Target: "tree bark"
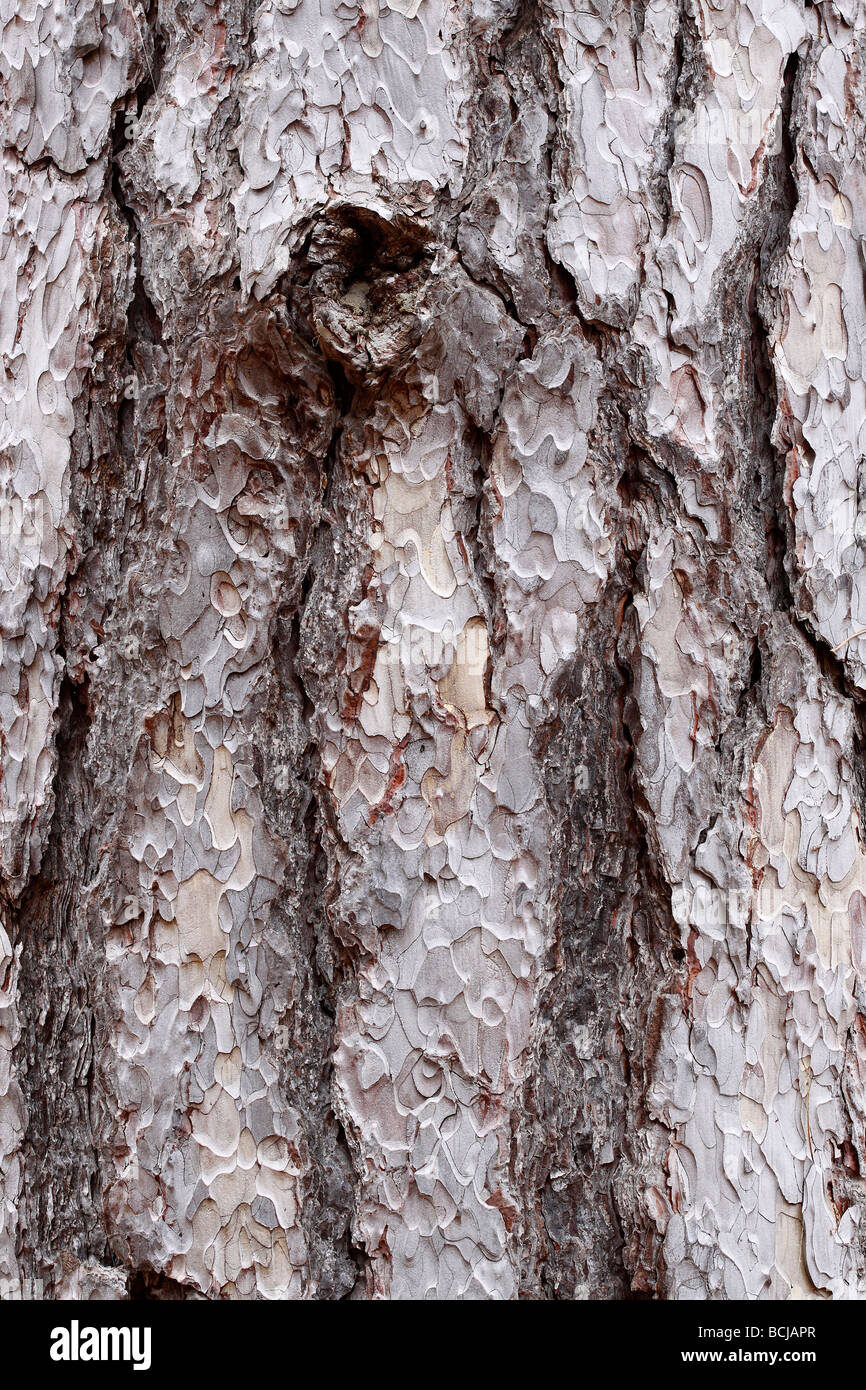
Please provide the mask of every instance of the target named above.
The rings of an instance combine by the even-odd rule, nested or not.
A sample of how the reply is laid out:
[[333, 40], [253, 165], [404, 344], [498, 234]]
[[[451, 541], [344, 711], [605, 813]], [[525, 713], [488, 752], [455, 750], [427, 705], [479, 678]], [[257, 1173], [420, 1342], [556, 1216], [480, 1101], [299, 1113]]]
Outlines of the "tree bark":
[[4, 11], [0, 56], [4, 88], [0, 698], [0, 1293], [35, 1280], [49, 1297], [774, 1299], [865, 1296], [866, 1024], [866, 595], [865, 15], [862, 0], [586, 0], [352, 0], [78, 1], [63, 14], [41, 1]]

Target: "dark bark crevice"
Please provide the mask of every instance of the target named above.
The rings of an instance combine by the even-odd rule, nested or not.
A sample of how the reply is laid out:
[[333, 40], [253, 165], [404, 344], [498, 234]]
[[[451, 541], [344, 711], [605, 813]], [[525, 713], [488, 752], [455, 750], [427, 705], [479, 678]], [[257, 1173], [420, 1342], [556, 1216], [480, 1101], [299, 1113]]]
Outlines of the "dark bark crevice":
[[19, 991], [22, 1032], [16, 1052], [16, 1067], [28, 1118], [22, 1157], [24, 1181], [20, 1210], [19, 1257], [29, 1277], [41, 1278], [52, 1288], [58, 1260], [65, 1249], [80, 1260], [104, 1257], [105, 1243], [101, 1206], [101, 1168], [95, 1143], [93, 1083], [95, 1020], [102, 1006], [100, 984], [103, 965], [98, 943], [91, 938], [81, 906], [82, 890], [95, 862], [92, 786], [83, 765], [90, 724], [87, 682], [76, 686], [68, 678], [63, 681], [59, 703], [53, 826], [40, 873], [30, 882], [16, 910], [14, 939], [22, 945]]
[[310, 724], [311, 705], [298, 664], [298, 622], [306, 596], [295, 610], [287, 606], [276, 616], [270, 679], [262, 695], [255, 723], [254, 763], [268, 827], [287, 846], [290, 855], [282, 890], [271, 910], [268, 935], [290, 948], [278, 993], [278, 1021], [271, 1040], [285, 1096], [298, 1111], [312, 1161], [305, 1188], [305, 1228], [314, 1238], [310, 1253], [310, 1274], [320, 1299], [346, 1298], [362, 1277], [361, 1254], [353, 1245], [350, 1226], [352, 1156], [341, 1120], [332, 1103], [331, 1055], [334, 1045], [336, 989], [327, 941], [328, 863], [318, 784], [318, 759]]

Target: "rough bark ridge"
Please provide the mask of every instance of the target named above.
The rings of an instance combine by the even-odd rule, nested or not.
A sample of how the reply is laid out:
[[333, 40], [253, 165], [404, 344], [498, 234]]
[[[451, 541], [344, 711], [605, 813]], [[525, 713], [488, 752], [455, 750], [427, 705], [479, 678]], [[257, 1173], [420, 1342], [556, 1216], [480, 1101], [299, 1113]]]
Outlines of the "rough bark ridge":
[[866, 522], [864, 3], [860, 0], [584, 0], [350, 0], [193, 0], [4, 4], [0, 8], [4, 122], [0, 520], [0, 1289], [37, 1278], [50, 1296], [302, 1298], [771, 1298], [866, 1296], [863, 1170], [866, 1140]]

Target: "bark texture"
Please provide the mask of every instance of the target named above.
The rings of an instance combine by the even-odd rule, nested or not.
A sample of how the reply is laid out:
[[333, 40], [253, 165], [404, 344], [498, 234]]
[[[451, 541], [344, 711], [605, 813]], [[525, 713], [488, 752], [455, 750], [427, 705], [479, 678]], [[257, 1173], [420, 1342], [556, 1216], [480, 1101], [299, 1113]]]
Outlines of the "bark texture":
[[786, 1299], [866, 1296], [866, 854], [861, 823], [866, 796], [866, 14], [862, 0], [249, 0], [1, 0], [2, 162], [0, 521], [0, 1293], [37, 1279], [50, 1297]]

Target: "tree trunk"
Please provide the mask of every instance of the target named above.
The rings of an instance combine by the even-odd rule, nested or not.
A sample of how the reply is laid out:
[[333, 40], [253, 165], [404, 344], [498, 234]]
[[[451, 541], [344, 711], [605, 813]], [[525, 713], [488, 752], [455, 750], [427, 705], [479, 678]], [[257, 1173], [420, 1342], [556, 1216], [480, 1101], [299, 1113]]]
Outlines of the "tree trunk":
[[865, 1295], [866, 947], [866, 521], [864, 5], [861, 0], [586, 0], [361, 0], [177, 0], [79, 0], [64, 14], [39, 0], [4, 19], [3, 431], [0, 632], [0, 1292], [34, 1281], [50, 1297], [774, 1299]]

